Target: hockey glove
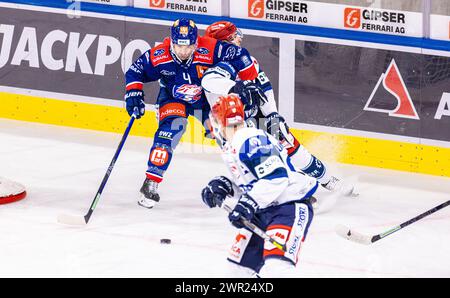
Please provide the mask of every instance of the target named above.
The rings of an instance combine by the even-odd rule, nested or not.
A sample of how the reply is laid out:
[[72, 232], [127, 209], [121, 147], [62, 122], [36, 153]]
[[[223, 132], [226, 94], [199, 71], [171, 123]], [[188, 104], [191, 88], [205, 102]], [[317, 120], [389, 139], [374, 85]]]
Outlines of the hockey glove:
[[208, 207], [213, 208], [217, 206], [222, 204], [222, 203], [228, 195], [233, 196], [234, 192], [231, 180], [224, 176], [219, 176], [210, 181], [206, 187], [202, 191], [202, 200]]
[[285, 120], [282, 116], [275, 112], [267, 116], [265, 124], [267, 128], [267, 132], [280, 142], [286, 147], [294, 147], [294, 138], [290, 132], [289, 133], [289, 128], [285, 121]]
[[133, 114], [135, 109], [137, 108], [138, 112], [136, 118], [139, 119], [145, 114], [144, 94], [143, 90], [133, 89], [132, 90], [128, 90], [125, 95], [126, 107], [128, 113], [131, 117]]
[[240, 97], [245, 107], [245, 112], [257, 109], [261, 102], [269, 102], [264, 92], [257, 84], [252, 81], [239, 81], [231, 90], [232, 93], [237, 93]]
[[239, 229], [245, 227], [241, 220], [244, 219], [251, 221], [254, 217], [259, 207], [256, 201], [254, 201], [248, 194], [242, 195], [237, 204], [233, 210], [229, 215], [229, 219], [233, 226]]

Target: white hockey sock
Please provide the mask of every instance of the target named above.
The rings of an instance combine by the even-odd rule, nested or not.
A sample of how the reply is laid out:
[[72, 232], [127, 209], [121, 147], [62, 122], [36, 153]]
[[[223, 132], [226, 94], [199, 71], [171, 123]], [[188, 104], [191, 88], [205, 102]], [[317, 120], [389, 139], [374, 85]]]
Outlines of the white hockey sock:
[[280, 259], [271, 258], [266, 260], [264, 265], [260, 271], [258, 275], [262, 278], [294, 278], [299, 276], [296, 272], [296, 268], [295, 265], [288, 261]]
[[[296, 153], [292, 156], [291, 157], [292, 164], [298, 169], [300, 169], [304, 173], [306, 169], [315, 168], [310, 166], [316, 162], [317, 158], [312, 155], [303, 145], [301, 145]], [[318, 170], [322, 170], [323, 172], [320, 178], [317, 178], [320, 184], [325, 184], [329, 182], [332, 176], [328, 173], [326, 165], [321, 161], [320, 162], [323, 167], [322, 169], [318, 169]], [[309, 175], [312, 173], [305, 173]]]
[[258, 277], [257, 273], [253, 270], [249, 268], [245, 267], [244, 267], [233, 262], [228, 261], [227, 271], [227, 275], [230, 277], [235, 278], [254, 278]]

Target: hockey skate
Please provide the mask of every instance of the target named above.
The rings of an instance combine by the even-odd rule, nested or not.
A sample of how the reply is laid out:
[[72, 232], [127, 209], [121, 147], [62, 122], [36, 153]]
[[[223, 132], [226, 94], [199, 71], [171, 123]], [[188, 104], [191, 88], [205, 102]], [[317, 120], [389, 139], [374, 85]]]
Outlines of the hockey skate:
[[146, 178], [140, 190], [141, 196], [139, 200], [138, 201], [138, 205], [142, 206], [142, 207], [150, 209], [154, 207], [156, 203], [160, 201], [160, 197], [158, 193], [157, 192], [158, 187], [158, 183], [147, 178]]
[[360, 195], [356, 192], [356, 191], [354, 186], [349, 184], [344, 183], [343, 181], [338, 178], [332, 175], [328, 183], [322, 185], [324, 188], [330, 191], [335, 192], [335, 191], [340, 193], [344, 196], [351, 197], [356, 197]]

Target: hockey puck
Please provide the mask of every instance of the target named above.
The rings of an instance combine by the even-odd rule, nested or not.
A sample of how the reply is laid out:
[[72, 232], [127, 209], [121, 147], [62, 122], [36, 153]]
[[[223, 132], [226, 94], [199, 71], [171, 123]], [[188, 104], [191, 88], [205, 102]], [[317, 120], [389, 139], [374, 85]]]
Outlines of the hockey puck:
[[171, 244], [171, 239], [161, 239], [160, 242], [162, 244]]

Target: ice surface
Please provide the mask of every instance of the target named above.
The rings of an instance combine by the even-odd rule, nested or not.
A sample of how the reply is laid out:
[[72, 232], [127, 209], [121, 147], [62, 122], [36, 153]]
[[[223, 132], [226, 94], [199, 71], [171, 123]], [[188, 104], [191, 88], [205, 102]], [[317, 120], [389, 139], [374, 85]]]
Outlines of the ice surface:
[[[227, 277], [227, 251], [233, 242], [235, 229], [229, 224], [223, 210], [206, 208], [201, 201], [200, 192], [209, 179], [227, 171], [217, 153], [199, 153], [199, 147], [185, 144], [177, 149], [172, 166], [160, 188], [161, 202], [151, 211], [137, 205], [138, 191], [143, 181], [151, 139], [131, 136], [125, 146], [89, 224], [84, 227], [73, 227], [57, 224], [57, 217], [61, 214], [84, 215], [89, 207], [121, 138], [118, 134], [107, 133], [0, 119], [0, 174], [27, 186], [28, 197], [20, 202], [0, 206], [0, 277]], [[445, 209], [369, 246], [362, 246], [338, 237], [334, 231], [336, 225], [344, 224], [365, 234], [380, 233], [445, 201], [450, 200], [450, 179], [446, 178], [353, 166], [333, 164], [333, 168], [344, 176], [359, 180], [361, 196], [357, 199], [328, 197], [322, 206], [329, 210], [316, 215], [306, 242], [302, 248], [297, 277], [450, 277], [450, 208]], [[160, 238], [172, 239], [171, 245], [160, 245]]]

